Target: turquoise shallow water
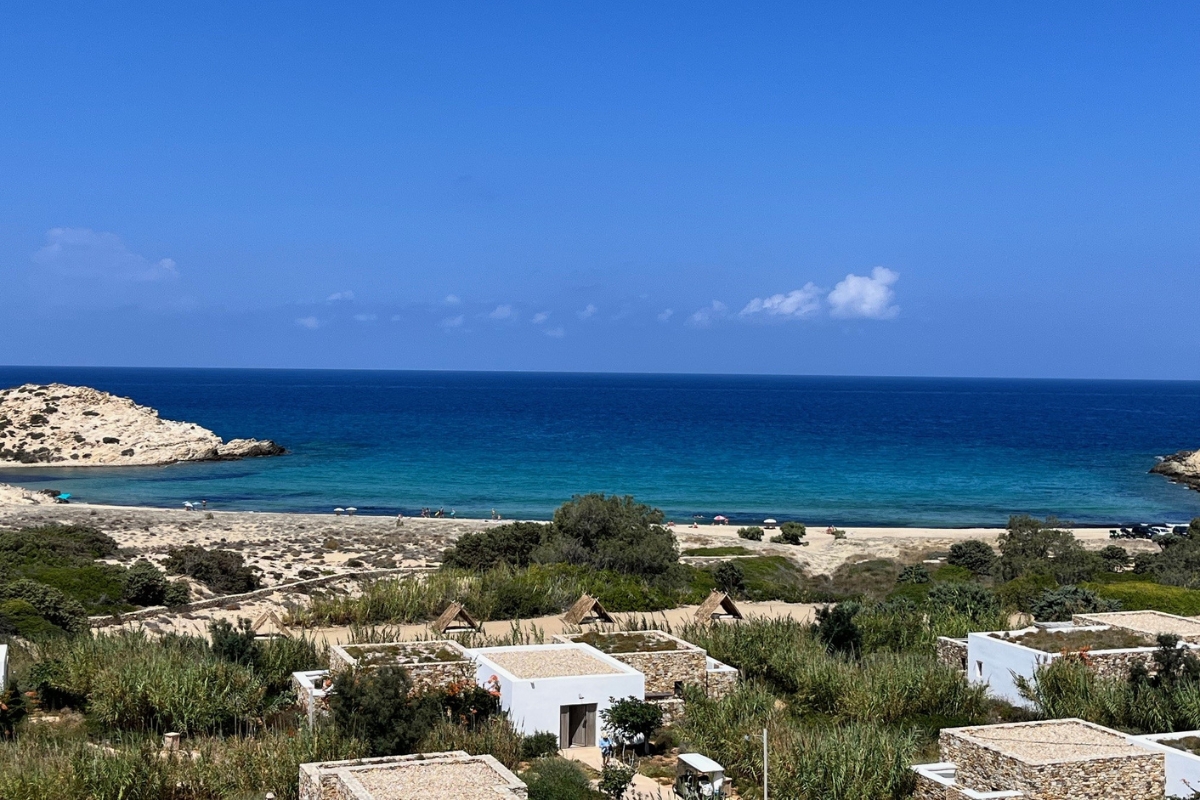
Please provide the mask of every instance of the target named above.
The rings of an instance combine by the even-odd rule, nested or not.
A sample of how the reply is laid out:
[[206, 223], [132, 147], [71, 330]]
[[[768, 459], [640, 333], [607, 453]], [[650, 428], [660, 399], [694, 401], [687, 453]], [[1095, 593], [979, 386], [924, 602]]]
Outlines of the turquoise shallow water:
[[220, 509], [322, 511], [353, 504], [363, 513], [416, 513], [422, 506], [453, 508], [459, 516], [486, 516], [493, 507], [508, 517], [541, 518], [574, 492], [625, 492], [661, 507], [677, 520], [720, 514], [747, 521], [772, 516], [822, 525], [987, 525], [1003, 523], [1011, 513], [1053, 514], [1085, 524], [1186, 520], [1200, 515], [1200, 495], [1147, 473], [1158, 455], [1200, 446], [1200, 382], [1038, 381], [944, 379], [228, 370], [156, 370], [0, 367], [0, 385], [57, 381], [97, 386], [159, 409], [164, 417], [197, 422], [226, 437], [274, 438], [292, 452], [281, 458], [149, 468], [0, 470], [0, 481], [56, 488], [93, 502], [171, 506], [203, 499]]

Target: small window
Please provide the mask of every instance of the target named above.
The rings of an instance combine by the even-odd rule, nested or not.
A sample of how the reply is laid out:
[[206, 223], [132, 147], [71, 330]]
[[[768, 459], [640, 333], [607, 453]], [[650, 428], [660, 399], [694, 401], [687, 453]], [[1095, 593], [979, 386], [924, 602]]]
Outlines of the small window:
[[675, 697], [683, 697], [684, 691], [684, 681], [674, 681], [674, 693]]
[[983, 672], [983, 663], [980, 659], [976, 663], [976, 678], [982, 678]]

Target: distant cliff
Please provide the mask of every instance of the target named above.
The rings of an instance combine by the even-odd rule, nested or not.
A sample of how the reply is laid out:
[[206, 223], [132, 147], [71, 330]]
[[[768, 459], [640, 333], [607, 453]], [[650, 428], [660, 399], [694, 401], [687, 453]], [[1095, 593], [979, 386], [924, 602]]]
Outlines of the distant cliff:
[[111, 466], [158, 465], [184, 461], [234, 460], [249, 457], [283, 454], [284, 449], [270, 440], [236, 439], [226, 442], [212, 432], [195, 424], [161, 419], [155, 409], [136, 404], [132, 400], [87, 387], [58, 384], [42, 385], [31, 384], [0, 391], [0, 466]]
[[1200, 491], [1200, 450], [1194, 451], [1182, 451], [1164, 458], [1149, 471], [1153, 473], [1163, 475], [1173, 481]]

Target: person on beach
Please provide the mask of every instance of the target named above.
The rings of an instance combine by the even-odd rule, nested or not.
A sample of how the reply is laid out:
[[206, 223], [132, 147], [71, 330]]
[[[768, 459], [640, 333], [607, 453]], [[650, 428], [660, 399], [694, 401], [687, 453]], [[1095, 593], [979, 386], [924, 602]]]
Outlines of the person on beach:
[[402, 512], [397, 514], [396, 523], [396, 527], [402, 527], [404, 524], [404, 516]]
[[202, 498], [201, 503], [201, 507], [202, 509], [206, 509], [207, 505], [207, 500]]

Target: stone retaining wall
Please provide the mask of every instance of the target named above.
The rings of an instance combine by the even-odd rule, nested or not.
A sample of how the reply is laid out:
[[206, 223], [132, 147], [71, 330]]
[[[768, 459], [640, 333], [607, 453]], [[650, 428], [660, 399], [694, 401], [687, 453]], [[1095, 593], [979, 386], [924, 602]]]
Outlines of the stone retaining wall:
[[637, 653], [611, 653], [613, 658], [641, 672], [645, 677], [645, 690], [647, 694], [661, 694], [674, 693], [676, 682], [704, 687], [707, 687], [706, 672], [706, 654], [702, 649], [662, 651]]
[[719, 699], [733, 693], [736, 689], [740, 676], [740, 671], [733, 669], [727, 670], [710, 670], [706, 672], [706, 696], [711, 699]]

